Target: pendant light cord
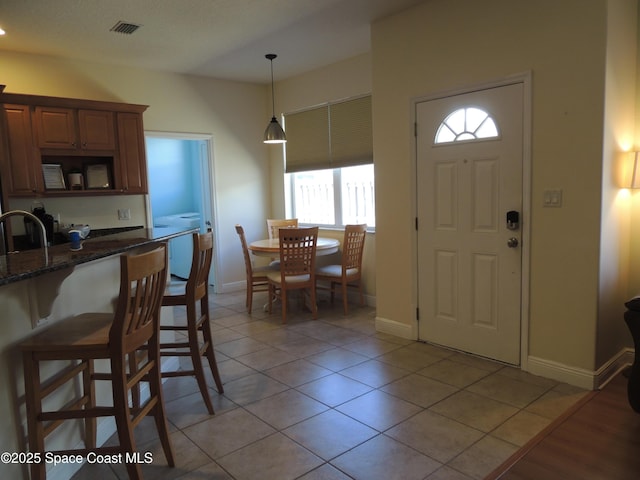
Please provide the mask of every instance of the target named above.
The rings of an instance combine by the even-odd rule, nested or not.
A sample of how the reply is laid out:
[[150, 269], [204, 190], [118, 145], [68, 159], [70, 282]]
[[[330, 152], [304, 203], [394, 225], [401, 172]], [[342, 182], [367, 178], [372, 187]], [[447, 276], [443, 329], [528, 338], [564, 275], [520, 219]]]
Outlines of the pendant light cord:
[[268, 54], [267, 53], [266, 58], [270, 60], [271, 71], [272, 103], [272, 117], [275, 118], [275, 104], [274, 87], [273, 66], [273, 60], [278, 56], [275, 54]]
[[271, 84], [272, 106], [272, 118], [265, 131], [264, 138], [264, 143], [283, 143], [287, 142], [285, 133], [275, 116], [275, 86], [273, 70], [273, 61], [278, 55], [271, 53], [264, 56], [270, 60], [271, 72]]

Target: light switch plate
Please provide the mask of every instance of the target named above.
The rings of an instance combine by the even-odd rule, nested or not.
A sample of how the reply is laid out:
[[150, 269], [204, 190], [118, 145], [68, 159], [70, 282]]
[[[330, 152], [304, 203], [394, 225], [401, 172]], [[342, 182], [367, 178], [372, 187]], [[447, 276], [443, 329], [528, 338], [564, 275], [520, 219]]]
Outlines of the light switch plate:
[[131, 220], [131, 213], [129, 208], [125, 208], [123, 209], [118, 209], [118, 219], [121, 220]]
[[562, 206], [563, 196], [563, 191], [560, 189], [548, 189], [544, 190], [543, 199], [543, 207], [553, 207], [557, 208]]

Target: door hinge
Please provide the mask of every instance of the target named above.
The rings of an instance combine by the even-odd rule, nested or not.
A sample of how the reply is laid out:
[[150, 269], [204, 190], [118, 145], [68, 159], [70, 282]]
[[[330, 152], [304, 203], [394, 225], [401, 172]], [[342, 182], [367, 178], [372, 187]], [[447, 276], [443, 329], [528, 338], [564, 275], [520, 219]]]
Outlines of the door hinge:
[[416, 320], [418, 321], [420, 320], [419, 311], [419, 307], [416, 307]]
[[414, 122], [414, 137], [417, 137], [418, 135], [418, 131], [417, 122]]
[[415, 229], [417, 232], [418, 228], [418, 217], [415, 217]]

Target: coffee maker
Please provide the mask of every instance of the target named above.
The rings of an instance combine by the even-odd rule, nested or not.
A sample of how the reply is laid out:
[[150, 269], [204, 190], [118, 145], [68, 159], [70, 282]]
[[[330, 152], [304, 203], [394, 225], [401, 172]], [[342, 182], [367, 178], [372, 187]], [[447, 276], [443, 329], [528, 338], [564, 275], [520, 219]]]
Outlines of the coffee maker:
[[[32, 212], [44, 225], [46, 234], [46, 245], [51, 246], [53, 242], [54, 224], [53, 216], [46, 213], [44, 205], [40, 202], [34, 202]], [[31, 218], [23, 217], [28, 246], [36, 248], [41, 246], [41, 229]]]

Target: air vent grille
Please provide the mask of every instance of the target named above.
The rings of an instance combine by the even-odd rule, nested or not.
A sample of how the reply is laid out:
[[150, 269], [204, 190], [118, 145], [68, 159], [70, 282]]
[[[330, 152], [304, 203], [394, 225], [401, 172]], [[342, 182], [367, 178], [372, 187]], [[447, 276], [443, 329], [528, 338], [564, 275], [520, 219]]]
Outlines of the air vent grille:
[[128, 35], [133, 33], [143, 25], [128, 23], [130, 22], [119, 21], [109, 30], [118, 33], [126, 34]]

